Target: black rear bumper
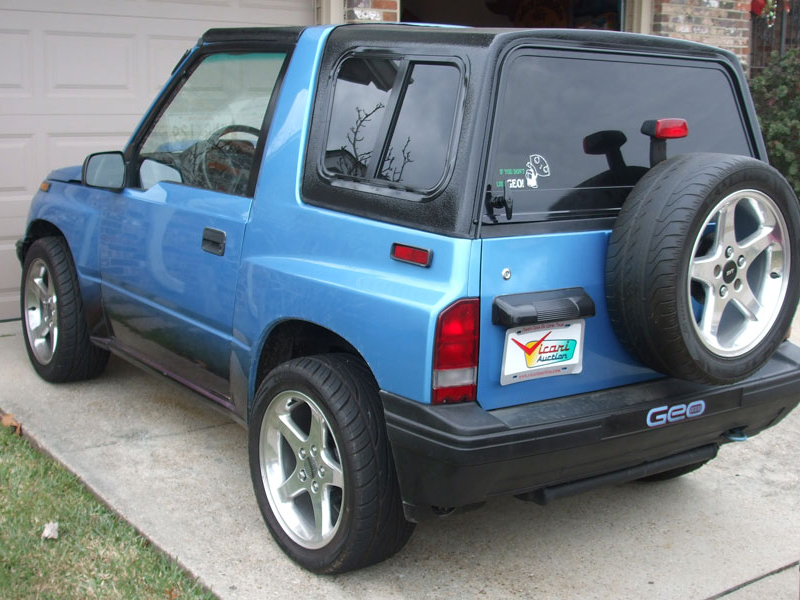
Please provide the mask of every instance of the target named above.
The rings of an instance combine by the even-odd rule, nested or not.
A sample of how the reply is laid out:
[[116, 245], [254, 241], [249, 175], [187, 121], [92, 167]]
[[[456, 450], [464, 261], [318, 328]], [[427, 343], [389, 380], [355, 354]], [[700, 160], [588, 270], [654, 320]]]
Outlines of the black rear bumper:
[[[667, 378], [628, 386], [485, 412], [478, 404], [436, 406], [424, 405], [382, 392], [386, 420], [407, 517], [415, 521], [446, 508], [465, 506], [482, 502], [491, 496], [525, 493], [540, 490], [539, 497], [553, 497], [564, 494], [547, 490], [565, 489], [584, 490], [604, 483], [626, 481], [712, 457], [733, 430], [751, 436], [778, 422], [800, 403], [800, 348], [785, 342], [767, 365], [745, 381], [731, 386], [713, 387]], [[650, 411], [663, 406], [688, 405], [700, 401], [706, 405], [702, 414], [660, 425], [648, 426], [648, 412], [652, 425], [666, 411]], [[681, 419], [680, 407], [674, 413]]]

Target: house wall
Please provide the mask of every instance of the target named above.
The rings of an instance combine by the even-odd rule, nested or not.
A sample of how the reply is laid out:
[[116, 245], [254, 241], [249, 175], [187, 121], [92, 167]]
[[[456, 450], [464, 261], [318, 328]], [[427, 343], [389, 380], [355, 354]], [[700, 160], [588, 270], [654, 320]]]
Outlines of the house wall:
[[346, 22], [353, 23], [363, 22], [398, 21], [400, 13], [400, 0], [345, 0], [345, 18]]
[[[630, 0], [624, 3], [625, 30], [690, 40], [714, 45], [734, 52], [747, 67], [750, 53], [751, 25], [750, 2], [735, 0]], [[353, 22], [397, 21], [404, 7], [402, 0], [345, 0], [345, 21]], [[438, 2], [426, 7], [427, 18], [432, 21], [453, 23], [474, 22], [466, 17], [476, 0]], [[484, 26], [495, 26], [498, 24], [486, 22]], [[485, 10], [485, 6], [481, 0], [479, 9]], [[409, 8], [415, 2], [409, 2]]]
[[732, 51], [738, 56], [744, 65], [748, 65], [750, 52], [751, 24], [750, 2], [731, 0], [653, 0], [653, 11], [652, 34], [695, 41], [713, 45]]
[[624, 21], [624, 31], [647, 34], [652, 34], [653, 16], [653, 0], [633, 0], [625, 2]]

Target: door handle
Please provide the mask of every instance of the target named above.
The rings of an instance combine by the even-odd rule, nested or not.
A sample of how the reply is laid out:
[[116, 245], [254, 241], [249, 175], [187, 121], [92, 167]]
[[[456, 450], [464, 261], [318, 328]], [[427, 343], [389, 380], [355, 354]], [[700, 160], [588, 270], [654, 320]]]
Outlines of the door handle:
[[522, 293], [499, 296], [495, 297], [492, 305], [492, 323], [509, 328], [527, 325], [591, 317], [595, 316], [595, 303], [583, 288], [566, 288], [566, 289], [527, 293]]
[[202, 242], [201, 246], [203, 251], [220, 256], [224, 255], [226, 243], [226, 233], [220, 230], [206, 227], [203, 231]]

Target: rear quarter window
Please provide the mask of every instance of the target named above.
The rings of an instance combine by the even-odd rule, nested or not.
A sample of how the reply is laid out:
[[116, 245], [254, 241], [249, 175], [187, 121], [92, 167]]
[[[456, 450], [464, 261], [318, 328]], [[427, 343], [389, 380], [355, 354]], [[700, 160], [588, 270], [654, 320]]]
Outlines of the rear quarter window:
[[327, 179], [368, 184], [377, 188], [410, 190], [423, 196], [432, 194], [445, 180], [452, 150], [462, 75], [459, 67], [453, 63], [428, 61], [421, 59], [369, 57], [349, 57], [342, 62], [337, 73], [321, 171]]
[[751, 147], [734, 88], [726, 71], [717, 63], [689, 60], [637, 58], [602, 54], [566, 53], [553, 54], [525, 49], [509, 57], [502, 68], [499, 98], [495, 118], [487, 187], [495, 194], [504, 192], [513, 196], [515, 221], [532, 221], [559, 218], [614, 216], [630, 190], [649, 167], [650, 138], [640, 132], [643, 121], [662, 118], [683, 118], [689, 123], [689, 137], [668, 141], [667, 157], [686, 152], [721, 152], [751, 156]]

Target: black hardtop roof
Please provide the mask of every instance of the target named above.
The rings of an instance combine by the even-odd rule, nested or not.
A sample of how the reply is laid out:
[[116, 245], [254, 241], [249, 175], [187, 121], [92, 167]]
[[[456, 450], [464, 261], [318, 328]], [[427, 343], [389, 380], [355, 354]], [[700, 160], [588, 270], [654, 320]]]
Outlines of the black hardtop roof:
[[[702, 57], [725, 57], [730, 61], [736, 57], [728, 51], [701, 43], [658, 36], [621, 32], [573, 29], [532, 29], [482, 28], [394, 23], [363, 23], [336, 26], [337, 36], [354, 43], [363, 35], [365, 43], [373, 44], [383, 39], [396, 43], [402, 41], [460, 46], [485, 47], [495, 43], [503, 45], [526, 41], [565, 46], [674, 54]], [[201, 43], [248, 41], [296, 42], [306, 27], [290, 27], [217, 28], [208, 30], [200, 39]]]

